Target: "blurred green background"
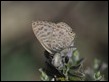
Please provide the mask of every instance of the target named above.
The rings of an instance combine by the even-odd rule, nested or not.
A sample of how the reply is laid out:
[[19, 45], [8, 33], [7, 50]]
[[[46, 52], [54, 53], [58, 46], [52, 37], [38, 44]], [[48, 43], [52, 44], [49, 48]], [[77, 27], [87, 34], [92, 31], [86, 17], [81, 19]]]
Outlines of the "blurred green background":
[[[84, 64], [85, 68], [86, 68], [92, 65], [93, 63], [94, 58], [97, 58], [106, 63], [108, 63], [108, 2], [106, 1], [2, 1], [1, 4], [1, 80], [13, 81], [14, 80], [19, 81], [23, 80], [24, 81], [33, 81], [40, 80], [40, 74], [38, 70], [40, 68], [44, 66], [44, 63], [45, 59], [43, 53], [44, 49], [38, 41], [33, 33], [31, 23], [36, 20], [45, 20], [55, 22], [65, 22], [71, 26], [76, 34], [75, 45], [78, 49], [81, 55], [81, 56], [86, 58], [86, 62]], [[107, 79], [108, 75], [108, 69], [106, 69], [104, 73]]]

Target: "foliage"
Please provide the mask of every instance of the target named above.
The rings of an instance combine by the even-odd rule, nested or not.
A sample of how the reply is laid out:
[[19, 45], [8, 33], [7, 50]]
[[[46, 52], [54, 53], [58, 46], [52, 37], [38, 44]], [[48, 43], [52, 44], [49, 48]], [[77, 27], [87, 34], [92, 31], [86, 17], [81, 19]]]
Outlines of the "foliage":
[[[71, 52], [73, 52], [69, 54], [68, 52], [67, 54], [67, 55], [62, 58], [64, 59], [58, 59], [61, 60], [65, 61], [61, 64], [64, 64], [60, 67], [56, 67], [52, 64], [54, 63], [51, 63], [53, 59], [53, 55], [52, 57], [46, 50], [44, 54], [46, 58], [46, 67], [42, 69], [42, 68], [38, 70], [41, 72], [41, 80], [44, 81], [100, 81], [104, 80], [104, 76], [101, 74], [100, 69], [102, 66], [101, 62], [99, 60], [95, 59], [93, 67], [93, 69], [89, 68], [89, 69], [84, 70], [83, 66], [84, 58], [80, 58], [80, 55], [77, 49], [76, 48], [72, 48]], [[71, 54], [71, 56], [67, 56], [69, 55]], [[67, 51], [69, 52], [71, 51]]]

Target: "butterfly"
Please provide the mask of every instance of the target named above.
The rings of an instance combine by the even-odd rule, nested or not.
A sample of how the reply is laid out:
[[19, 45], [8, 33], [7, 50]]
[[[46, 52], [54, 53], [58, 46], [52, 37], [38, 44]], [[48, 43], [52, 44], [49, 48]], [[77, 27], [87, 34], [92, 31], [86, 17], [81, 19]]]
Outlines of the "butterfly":
[[75, 33], [73, 32], [71, 27], [65, 23], [63, 22], [56, 23], [44, 21], [37, 21], [32, 23], [32, 28], [35, 35], [41, 44], [45, 49], [46, 50], [51, 54], [53, 54], [59, 52], [64, 49], [69, 47], [73, 44], [75, 36]]

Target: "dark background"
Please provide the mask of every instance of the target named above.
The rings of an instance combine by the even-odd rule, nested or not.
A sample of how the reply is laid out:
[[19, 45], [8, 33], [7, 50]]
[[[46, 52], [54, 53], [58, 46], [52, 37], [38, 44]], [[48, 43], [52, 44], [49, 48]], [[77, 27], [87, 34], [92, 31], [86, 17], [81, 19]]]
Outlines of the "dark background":
[[[38, 70], [40, 68], [44, 66], [44, 61], [45, 59], [43, 53], [44, 49], [38, 41], [33, 33], [31, 23], [36, 20], [45, 20], [55, 22], [65, 22], [72, 27], [76, 35], [75, 41], [75, 45], [78, 49], [81, 55], [81, 56], [86, 58], [86, 60], [84, 64], [85, 68], [92, 66], [94, 58], [100, 59], [103, 62], [108, 63], [108, 2], [106, 1], [45, 1], [2, 1], [1, 4], [1, 79], [2, 81], [7, 80], [16, 80], [18, 81], [25, 80], [29, 81], [40, 80], [40, 74]], [[108, 70], [106, 69], [104, 73], [106, 78], [107, 76], [108, 78]]]

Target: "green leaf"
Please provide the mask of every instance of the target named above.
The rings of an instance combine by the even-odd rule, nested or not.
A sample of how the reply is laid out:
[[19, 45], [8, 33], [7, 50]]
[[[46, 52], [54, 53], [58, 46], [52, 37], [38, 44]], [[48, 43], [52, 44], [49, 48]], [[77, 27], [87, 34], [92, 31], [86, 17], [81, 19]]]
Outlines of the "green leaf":
[[83, 81], [82, 78], [74, 76], [73, 77], [69, 77], [69, 80], [72, 81]]
[[77, 49], [75, 52], [74, 50], [74, 54], [75, 60], [79, 60], [79, 53]]
[[94, 75], [94, 79], [100, 81], [103, 77], [100, 73], [100, 71], [96, 72]]
[[86, 75], [82, 73], [77, 71], [71, 70], [68, 72], [69, 76], [75, 77], [79, 77], [84, 78], [85, 76]]
[[96, 74], [99, 78], [100, 75], [100, 72], [99, 70]]
[[75, 50], [74, 53], [75, 58], [77, 56], [79, 56], [79, 54], [78, 50]]
[[73, 63], [74, 63], [79, 60], [79, 54], [78, 50], [75, 50], [73, 53], [72, 57]]
[[78, 60], [76, 64], [79, 65], [77, 64], [82, 64], [84, 60], [84, 58], [82, 58]]
[[75, 66], [71, 66], [70, 69], [74, 70], [78, 70], [80, 68], [81, 64], [79, 64]]
[[97, 59], [95, 59], [94, 62], [94, 70], [97, 70], [99, 68], [101, 61]]
[[39, 70], [41, 73], [41, 80], [44, 81], [49, 81], [49, 77], [47, 75], [42, 69], [41, 67]]
[[66, 81], [66, 78], [62, 77], [57, 78], [58, 81]]

